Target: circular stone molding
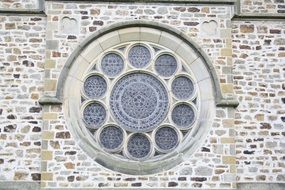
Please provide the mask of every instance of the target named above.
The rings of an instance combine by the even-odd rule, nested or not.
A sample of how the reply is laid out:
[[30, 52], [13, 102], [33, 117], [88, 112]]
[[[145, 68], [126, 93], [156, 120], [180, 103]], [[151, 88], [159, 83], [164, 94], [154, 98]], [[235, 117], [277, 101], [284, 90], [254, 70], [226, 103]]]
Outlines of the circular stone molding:
[[[206, 135], [214, 114], [214, 100], [210, 76], [206, 69], [203, 70], [203, 62], [196, 50], [173, 35], [156, 29], [144, 27], [138, 27], [137, 33], [133, 34], [135, 28], [126, 33], [126, 28], [110, 32], [98, 37], [81, 50], [80, 56], [85, 59], [76, 58], [70, 70], [69, 76], [65, 83], [64, 93], [65, 105], [65, 116], [72, 133], [78, 141], [83, 150], [98, 163], [112, 170], [128, 174], [141, 175], [155, 173], [169, 169], [188, 159], [195, 151]], [[204, 93], [204, 89], [208, 89], [208, 93]], [[173, 50], [174, 45], [178, 46]]]

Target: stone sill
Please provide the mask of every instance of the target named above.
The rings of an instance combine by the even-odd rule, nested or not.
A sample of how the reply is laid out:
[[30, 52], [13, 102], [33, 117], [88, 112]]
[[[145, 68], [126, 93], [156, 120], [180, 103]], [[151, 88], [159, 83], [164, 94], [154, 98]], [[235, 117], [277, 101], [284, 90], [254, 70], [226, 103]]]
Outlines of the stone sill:
[[[237, 187], [236, 190], [284, 190], [285, 188], [285, 183], [270, 183], [262, 182], [264, 183], [256, 182], [252, 182], [250, 183], [237, 183]], [[22, 181], [0, 181], [0, 190], [7, 190], [11, 189], [16, 190], [41, 190], [39, 182], [32, 182], [26, 181], [28, 182]], [[98, 190], [102, 189], [107, 190], [113, 190], [118, 188], [42, 188], [42, 189], [47, 190]], [[124, 190], [136, 190], [140, 189], [147, 190], [154, 190], [152, 189], [159, 190], [174, 190], [172, 189], [179, 190], [199, 190], [196, 188], [123, 188]], [[232, 189], [214, 189], [217, 190], [234, 190]], [[201, 190], [210, 190], [208, 189], [198, 188]], [[117, 189], [122, 189], [121, 187]]]
[[175, 3], [192, 4], [234, 4], [239, 0], [191, 0], [193, 1], [185, 0], [99, 0], [95, 1], [87, 0], [44, 0], [47, 1], [60, 1], [65, 2], [63, 1], [74, 2], [87, 2], [96, 3], [100, 2], [107, 3], [113, 2], [114, 3], [120, 3], [124, 2], [129, 3], [127, 2], [138, 3]]

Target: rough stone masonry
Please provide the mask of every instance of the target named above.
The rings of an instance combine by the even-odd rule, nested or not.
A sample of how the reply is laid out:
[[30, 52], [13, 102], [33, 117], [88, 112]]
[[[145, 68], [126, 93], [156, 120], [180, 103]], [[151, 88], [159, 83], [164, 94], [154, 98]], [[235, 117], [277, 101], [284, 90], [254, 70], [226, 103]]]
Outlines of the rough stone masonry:
[[[175, 1], [125, 1], [121, 2], [91, 1], [30, 0], [1, 0], [0, 6], [0, 189], [48, 189], [73, 188], [150, 189], [154, 188], [189, 189], [284, 189], [285, 177], [285, 67], [285, 0], [262, 1], [258, 0], [227, 0]], [[116, 23], [139, 20], [163, 24], [180, 31], [197, 43], [209, 58], [217, 75], [221, 91], [224, 97], [237, 99], [239, 104], [231, 106], [226, 103], [216, 106], [214, 119], [206, 138], [202, 139], [197, 150], [188, 160], [169, 170], [150, 175], [129, 175], [109, 170], [97, 163], [83, 151], [75, 140], [66, 120], [65, 107], [57, 102], [40, 105], [40, 97], [55, 97], [59, 78], [67, 61], [78, 46], [91, 35]]]

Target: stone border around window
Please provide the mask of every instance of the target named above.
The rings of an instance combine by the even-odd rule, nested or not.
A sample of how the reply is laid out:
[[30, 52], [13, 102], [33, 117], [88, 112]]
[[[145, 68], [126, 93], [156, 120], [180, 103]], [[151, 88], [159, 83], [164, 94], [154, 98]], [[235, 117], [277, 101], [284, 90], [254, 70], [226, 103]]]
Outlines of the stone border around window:
[[[215, 113], [215, 101], [218, 101], [217, 97], [222, 97], [218, 81], [214, 69], [206, 55], [194, 42], [183, 40], [184, 34], [164, 25], [159, 27], [156, 23], [147, 24], [144, 22], [132, 22], [116, 24], [106, 28], [89, 37], [83, 44], [81, 44], [68, 60], [61, 73], [57, 89], [57, 97], [63, 100], [64, 106], [64, 110], [68, 128], [69, 128], [75, 140], [84, 151], [95, 161], [106, 168], [119, 172], [132, 175], [143, 175], [152, 174], [164, 171], [174, 167], [183, 162], [188, 160], [204, 141], [212, 124]], [[200, 92], [199, 115], [192, 129], [187, 138], [188, 141], [171, 152], [158, 158], [147, 160], [139, 160], [135, 161], [124, 159], [120, 159], [103, 151], [99, 145], [92, 139], [83, 123], [82, 119], [74, 116], [80, 115], [80, 94], [77, 89], [81, 89], [83, 82], [82, 80], [88, 69], [94, 62], [98, 56], [104, 54], [107, 49], [123, 43], [136, 41], [138, 40], [153, 43], [166, 47], [173, 51], [177, 56], [182, 57], [185, 62], [189, 67], [192, 73]]]
[[[147, 41], [153, 39], [155, 44], [160, 40], [162, 45], [172, 48], [173, 51], [177, 51], [187, 56], [192, 60], [193, 53], [197, 55], [195, 61], [197, 63], [201, 63], [200, 65], [205, 68], [198, 68], [204, 70], [205, 73], [209, 73], [210, 79], [213, 83], [213, 87], [215, 102], [216, 106], [233, 107], [237, 107], [239, 103], [235, 97], [225, 98], [222, 94], [218, 78], [214, 68], [206, 53], [190, 38], [187, 35], [180, 31], [167, 25], [150, 21], [138, 20], [140, 21], [129, 21], [112, 24], [96, 32], [85, 39], [74, 51], [68, 59], [62, 70], [57, 84], [57, 88], [55, 97], [47, 96], [43, 96], [38, 102], [43, 105], [60, 104], [63, 102], [63, 87], [72, 66], [76, 58], [80, 57], [84, 64], [88, 65], [97, 55], [105, 49], [114, 45], [119, 41], [122, 43], [134, 39], [132, 40], [138, 39], [138, 34], [142, 32], [141, 38]], [[109, 34], [105, 39], [114, 37], [112, 42], [105, 43], [101, 44], [97, 39], [108, 33]], [[184, 51], [189, 46], [196, 51], [191, 54], [190, 56], [189, 53]], [[94, 47], [101, 47], [91, 52], [93, 53], [88, 55], [88, 51]], [[114, 35], [118, 29], [121, 31], [117, 39]], [[150, 34], [147, 30], [148, 29], [158, 30]], [[176, 41], [173, 41], [172, 36], [176, 36]], [[141, 27], [142, 31], [135, 29]], [[132, 33], [129, 29], [133, 29]], [[100, 40], [104, 42], [104, 38]], [[90, 46], [91, 42], [93, 46]]]

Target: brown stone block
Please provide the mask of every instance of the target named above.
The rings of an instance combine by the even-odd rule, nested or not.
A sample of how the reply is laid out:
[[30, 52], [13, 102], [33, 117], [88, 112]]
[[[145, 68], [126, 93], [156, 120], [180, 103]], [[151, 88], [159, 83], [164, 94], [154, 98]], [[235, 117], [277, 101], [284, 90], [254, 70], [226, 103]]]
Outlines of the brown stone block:
[[45, 69], [48, 69], [55, 68], [55, 61], [53, 60], [46, 60], [45, 65]]
[[221, 48], [220, 54], [221, 52], [221, 56], [232, 56], [232, 48], [224, 48], [222, 50]]
[[6, 23], [5, 25], [5, 29], [8, 30], [15, 29], [16, 28], [15, 23]]
[[14, 176], [14, 180], [25, 180], [26, 178], [29, 174], [25, 172], [15, 172]]
[[256, 114], [255, 117], [256, 120], [260, 121], [264, 121], [264, 114]]
[[221, 138], [221, 143], [224, 144], [231, 144], [235, 143], [235, 139], [233, 138]]
[[42, 172], [41, 175], [41, 180], [46, 181], [52, 181], [53, 179], [53, 174], [51, 173], [46, 172]]
[[54, 132], [50, 131], [46, 131], [42, 132], [42, 139], [45, 140], [49, 140], [54, 138]]
[[67, 168], [65, 169], [74, 169], [75, 166], [76, 165], [70, 162], [68, 162], [63, 165]]
[[222, 160], [224, 164], [236, 164], [236, 158], [233, 156], [223, 156]]
[[223, 127], [228, 128], [232, 128], [234, 125], [234, 119], [225, 119], [222, 121]]
[[56, 82], [58, 81], [54, 80], [47, 80], [45, 81], [44, 82], [44, 90], [47, 91], [55, 91], [56, 87]]
[[250, 25], [241, 25], [240, 28], [240, 32], [243, 33], [250, 33], [254, 32], [254, 25], [252, 24]]
[[223, 93], [233, 93], [233, 84], [221, 84], [221, 89]]
[[57, 114], [55, 113], [44, 113], [43, 116], [43, 120], [53, 120], [57, 119]]
[[51, 151], [42, 151], [41, 154], [41, 159], [44, 160], [52, 160], [53, 154], [53, 152]]

